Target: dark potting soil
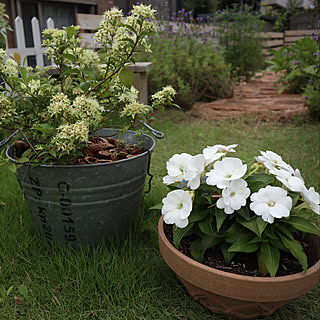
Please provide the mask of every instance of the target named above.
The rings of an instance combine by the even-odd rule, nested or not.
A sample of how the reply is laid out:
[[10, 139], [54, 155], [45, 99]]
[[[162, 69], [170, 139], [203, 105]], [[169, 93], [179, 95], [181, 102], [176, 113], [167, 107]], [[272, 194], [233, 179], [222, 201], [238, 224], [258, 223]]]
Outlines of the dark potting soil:
[[[224, 261], [223, 255], [220, 250], [216, 248], [211, 248], [206, 250], [202, 263], [207, 266], [220, 270], [241, 275], [252, 276], [262, 276], [259, 272], [257, 259], [255, 253], [237, 253], [233, 258], [230, 264], [228, 266]], [[297, 259], [290, 253], [281, 251], [280, 262], [276, 276], [284, 276], [302, 272], [303, 268]], [[190, 236], [182, 239], [178, 250], [182, 253], [191, 258], [190, 247], [191, 244], [194, 239], [194, 236]], [[306, 240], [299, 240], [303, 246], [308, 258], [308, 268], [315, 264], [317, 262], [316, 258], [312, 256], [312, 251], [310, 246]], [[173, 241], [173, 226], [164, 224], [164, 231], [166, 236], [170, 243], [174, 246]]]
[[[88, 146], [80, 148], [82, 155], [79, 156], [72, 159], [70, 164], [76, 165], [93, 164], [111, 162], [118, 160], [127, 159], [141, 154], [147, 150], [133, 145], [127, 145], [121, 142], [117, 139], [110, 137], [102, 138], [104, 137], [91, 137], [88, 142]], [[17, 161], [22, 155], [29, 147], [24, 141], [15, 141], [15, 153], [14, 157]], [[41, 161], [41, 156], [37, 160]]]

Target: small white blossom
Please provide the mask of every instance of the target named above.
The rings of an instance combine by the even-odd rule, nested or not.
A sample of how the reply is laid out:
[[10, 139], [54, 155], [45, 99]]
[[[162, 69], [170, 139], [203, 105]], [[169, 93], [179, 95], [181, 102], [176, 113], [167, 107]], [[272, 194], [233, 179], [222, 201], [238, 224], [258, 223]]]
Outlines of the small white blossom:
[[268, 186], [260, 189], [258, 192], [252, 194], [250, 198], [252, 202], [250, 204], [250, 209], [257, 215], [261, 216], [263, 220], [269, 223], [273, 223], [275, 218], [289, 217], [292, 206], [292, 199], [287, 195], [287, 191], [279, 187]]
[[318, 192], [317, 193], [313, 187], [312, 187], [308, 190], [306, 187], [303, 191], [302, 194], [305, 201], [308, 205], [311, 210], [320, 215], [320, 196]]
[[302, 192], [305, 188], [304, 182], [303, 178], [302, 178], [299, 170], [297, 169], [294, 171], [290, 172], [285, 169], [277, 169], [273, 168], [275, 169], [269, 169], [270, 173], [274, 174], [279, 181], [290, 190], [296, 192]]
[[189, 187], [193, 190], [197, 189], [200, 185], [200, 180], [205, 168], [205, 160], [203, 154], [198, 154], [200, 155], [193, 156], [187, 164], [186, 167], [186, 171], [184, 177], [185, 180], [188, 181], [188, 187]]
[[76, 150], [76, 146], [80, 143], [87, 143], [88, 140], [89, 130], [87, 123], [84, 121], [79, 121], [75, 123], [68, 125], [64, 125], [60, 126], [57, 130], [58, 132], [55, 137], [52, 138], [51, 143], [57, 147], [57, 149], [65, 152], [69, 154]]
[[221, 189], [225, 188], [229, 183], [231, 181], [241, 179], [245, 174], [247, 170], [247, 165], [243, 164], [241, 160], [237, 158], [226, 157], [220, 161], [216, 161], [212, 170], [207, 173], [207, 177], [206, 184], [216, 186]]
[[162, 200], [163, 205], [162, 210], [162, 214], [164, 217], [164, 222], [168, 224], [175, 224], [177, 227], [182, 228], [186, 227], [188, 224], [188, 218], [192, 210], [192, 199], [191, 195], [189, 191], [179, 190], [175, 190], [168, 193], [166, 198]]
[[169, 159], [166, 164], [168, 175], [163, 178], [163, 183], [167, 185], [177, 182], [181, 182], [185, 177], [186, 169], [188, 165], [192, 158], [191, 154], [183, 153], [181, 154], [176, 154]]
[[225, 214], [232, 214], [235, 210], [239, 210], [242, 207], [246, 205], [246, 199], [249, 197], [250, 193], [250, 189], [246, 186], [248, 186], [245, 180], [241, 179], [237, 180], [235, 180], [230, 182], [228, 186], [223, 189], [221, 198], [219, 198], [216, 204], [219, 209], [224, 209]]
[[48, 114], [51, 116], [58, 116], [65, 115], [68, 111], [70, 107], [71, 103], [68, 97], [63, 93], [59, 93], [55, 95], [52, 97], [50, 104], [48, 107]]
[[2, 94], [0, 94], [0, 125], [3, 125], [10, 122], [14, 116], [15, 117], [17, 115], [16, 110], [14, 106], [10, 100], [5, 96]]
[[157, 92], [151, 96], [151, 100], [153, 101], [153, 105], [156, 106], [165, 105], [171, 103], [176, 93], [176, 91], [170, 86], [166, 86], [161, 90]]
[[150, 110], [149, 106], [143, 104], [136, 101], [132, 101], [132, 102], [124, 107], [121, 113], [121, 117], [125, 116], [130, 117], [133, 119], [140, 115], [144, 115], [148, 113]]
[[233, 144], [228, 146], [220, 145], [208, 146], [203, 150], [203, 154], [205, 158], [206, 162], [206, 165], [210, 164], [219, 159], [223, 156], [228, 152], [235, 152], [234, 148], [238, 145], [237, 144]]
[[259, 152], [263, 155], [255, 158], [256, 160], [257, 161], [261, 163], [267, 168], [270, 170], [271, 169], [283, 169], [288, 171], [291, 172], [293, 171], [292, 167], [282, 160], [281, 156], [271, 151], [265, 151], [267, 152], [261, 151]]

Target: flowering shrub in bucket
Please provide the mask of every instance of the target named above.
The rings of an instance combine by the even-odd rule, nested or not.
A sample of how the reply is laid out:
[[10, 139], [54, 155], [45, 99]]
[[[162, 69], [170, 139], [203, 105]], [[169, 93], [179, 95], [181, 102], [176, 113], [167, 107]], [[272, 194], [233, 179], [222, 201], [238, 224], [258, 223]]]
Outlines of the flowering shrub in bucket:
[[186, 153], [176, 154], [169, 159], [167, 166], [168, 175], [163, 178], [163, 182], [172, 189], [162, 201], [162, 213], [165, 224], [174, 224], [173, 231], [173, 242], [177, 248], [184, 237], [193, 235], [190, 250], [192, 257], [201, 263], [205, 252], [209, 248], [216, 247], [220, 249], [227, 264], [229, 264], [236, 253], [256, 253], [260, 274], [275, 276], [279, 267], [280, 256], [283, 251], [290, 252], [300, 263], [306, 272], [307, 268], [307, 256], [299, 239], [306, 233], [320, 235], [320, 228], [309, 219], [313, 213], [320, 214], [320, 195], [313, 187], [307, 188], [298, 169], [294, 169], [278, 155], [271, 151], [260, 151], [261, 154], [251, 161], [244, 161], [229, 155], [235, 152], [236, 144], [227, 146], [217, 145], [204, 148], [203, 153], [193, 156]]
[[20, 162], [39, 162], [43, 164], [70, 164], [71, 159], [78, 156], [82, 148], [87, 147], [89, 139], [100, 128], [118, 128], [121, 133], [148, 120], [154, 111], [171, 102], [175, 92], [171, 87], [167, 87], [151, 96], [151, 105], [144, 105], [138, 102], [138, 92], [133, 86], [133, 73], [126, 66], [135, 62], [134, 55], [137, 50], [149, 50], [148, 36], [156, 30], [153, 22], [155, 11], [148, 5], [133, 6], [130, 16], [124, 17], [121, 10], [113, 8], [105, 12], [94, 38], [102, 48], [97, 52], [80, 46], [79, 26], [72, 26], [61, 29], [46, 29], [43, 33], [44, 39], [42, 44], [48, 57], [55, 65], [44, 69], [34, 69], [26, 67], [18, 54], [8, 57], [3, 49], [0, 49], [0, 76], [3, 86], [0, 87], [0, 127], [9, 135], [18, 131], [21, 137], [30, 147], [20, 158]]

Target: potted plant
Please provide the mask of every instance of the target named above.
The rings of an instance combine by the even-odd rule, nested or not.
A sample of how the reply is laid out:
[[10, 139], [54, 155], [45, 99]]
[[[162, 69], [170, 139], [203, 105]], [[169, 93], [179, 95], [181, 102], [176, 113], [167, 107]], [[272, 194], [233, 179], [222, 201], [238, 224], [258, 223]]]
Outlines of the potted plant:
[[129, 129], [145, 123], [155, 111], [170, 103], [175, 93], [171, 87], [167, 87], [151, 96], [152, 105], [144, 105], [138, 102], [138, 92], [133, 86], [133, 73], [125, 66], [134, 62], [134, 53], [138, 50], [149, 50], [148, 35], [156, 30], [153, 22], [155, 11], [149, 6], [141, 5], [132, 7], [131, 15], [125, 18], [120, 10], [114, 8], [105, 12], [94, 38], [100, 43], [102, 49], [97, 52], [80, 47], [79, 26], [72, 26], [61, 29], [48, 29], [43, 32], [44, 37], [43, 45], [49, 58], [55, 65], [44, 69], [35, 69], [24, 67], [19, 55], [7, 57], [4, 50], [0, 49], [0, 76], [2, 83], [0, 98], [0, 127], [8, 137], [2, 144], [6, 143], [15, 134], [21, 137], [7, 151], [10, 167], [15, 169], [18, 163], [17, 177], [34, 220], [39, 230], [47, 239], [67, 243], [74, 247], [79, 247], [81, 243], [94, 244], [106, 238], [126, 234], [134, 222], [137, 215], [150, 160], [150, 154], [154, 146], [154, 139], [149, 136]]
[[240, 318], [252, 318], [271, 314], [278, 308], [299, 296], [303, 295], [315, 287], [320, 280], [320, 228], [313, 221], [312, 213], [320, 214], [320, 196], [312, 187], [307, 189], [299, 170], [295, 170], [278, 155], [271, 151], [263, 152], [253, 160], [246, 161], [227, 155], [233, 152], [236, 145], [225, 146], [217, 145], [204, 149], [202, 154], [193, 156], [186, 153], [174, 155], [167, 163], [168, 175], [163, 178], [163, 182], [173, 188], [156, 208], [161, 208], [162, 214], [158, 226], [160, 251], [165, 261], [176, 274], [192, 296], [201, 303], [213, 311]]

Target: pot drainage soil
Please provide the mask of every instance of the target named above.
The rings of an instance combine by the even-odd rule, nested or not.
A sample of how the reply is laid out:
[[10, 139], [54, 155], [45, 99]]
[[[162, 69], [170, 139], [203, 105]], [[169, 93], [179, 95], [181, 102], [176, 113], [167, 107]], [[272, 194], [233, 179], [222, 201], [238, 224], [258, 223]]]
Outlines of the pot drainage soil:
[[[258, 265], [256, 255], [255, 253], [246, 253], [236, 254], [232, 260], [231, 264], [227, 265], [220, 250], [216, 248], [213, 248], [206, 250], [202, 263], [207, 266], [223, 271], [248, 276], [262, 276], [258, 270]], [[303, 270], [301, 265], [297, 259], [289, 253], [281, 251], [281, 253], [279, 269], [276, 276], [284, 276], [302, 272]], [[191, 258], [190, 247], [191, 244], [194, 239], [194, 236], [190, 236], [182, 239], [178, 250], [185, 255]], [[306, 241], [299, 240], [303, 246], [308, 258], [308, 268], [315, 264], [317, 261], [311, 254], [311, 247]], [[164, 231], [167, 238], [173, 246], [173, 234], [172, 232], [173, 226], [164, 224]]]

